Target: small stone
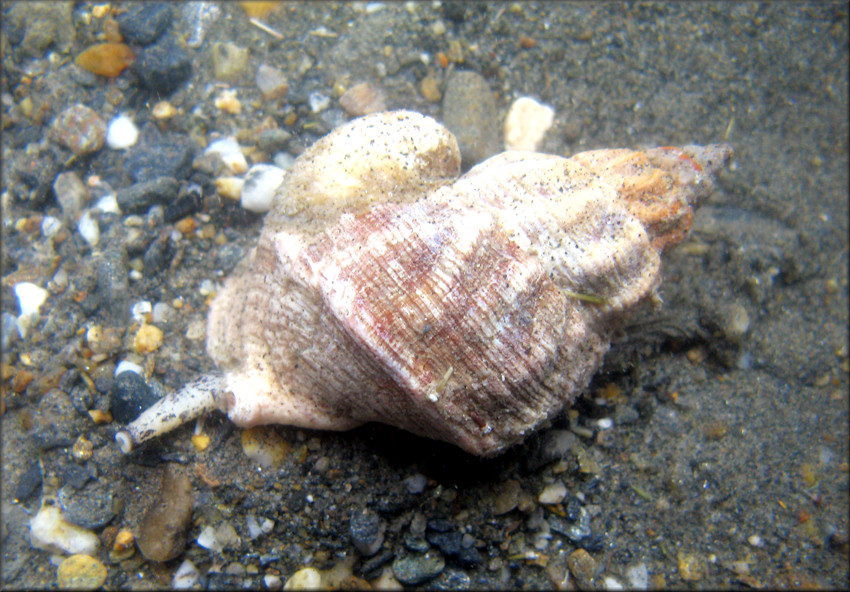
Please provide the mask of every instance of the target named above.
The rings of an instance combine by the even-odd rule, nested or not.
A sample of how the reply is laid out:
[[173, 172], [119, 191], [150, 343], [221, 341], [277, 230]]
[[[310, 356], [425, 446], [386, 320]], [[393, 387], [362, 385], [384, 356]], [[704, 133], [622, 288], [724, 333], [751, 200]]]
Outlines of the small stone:
[[107, 576], [107, 569], [100, 561], [86, 554], [74, 554], [62, 561], [57, 570], [57, 579], [59, 588], [63, 589], [86, 590], [94, 590], [100, 587], [105, 583]]
[[181, 554], [186, 544], [185, 531], [191, 521], [194, 498], [191, 483], [187, 476], [171, 465], [167, 465], [162, 474], [160, 489], [156, 498], [141, 520], [138, 540], [138, 546], [142, 554], [151, 561], [164, 562], [175, 558]]
[[278, 98], [284, 95], [288, 89], [288, 84], [284, 73], [280, 70], [266, 64], [261, 64], [258, 68], [255, 78], [255, 82], [257, 86], [266, 100]]
[[163, 341], [163, 333], [156, 325], [143, 324], [138, 330], [134, 338], [134, 348], [136, 352], [144, 354], [153, 352], [160, 347]]
[[188, 79], [191, 73], [191, 58], [174, 37], [166, 36], [159, 40], [156, 44], [146, 47], [138, 56], [132, 67], [143, 86], [161, 95], [167, 95], [174, 91], [178, 86]]
[[387, 107], [383, 91], [378, 87], [368, 82], [362, 82], [350, 88], [341, 95], [339, 99], [340, 104], [350, 116], [357, 117], [371, 113], [385, 111]]
[[686, 581], [698, 581], [703, 579], [706, 575], [707, 567], [704, 558], [697, 554], [680, 551], [677, 553], [679, 576]]
[[42, 476], [41, 463], [37, 460], [31, 464], [27, 470], [22, 473], [14, 492], [14, 500], [18, 502], [26, 502], [40, 487], [42, 483]]
[[352, 541], [359, 552], [364, 556], [370, 556], [376, 553], [380, 548], [384, 539], [384, 527], [377, 513], [367, 508], [362, 509], [353, 511], [350, 518], [350, 532]]
[[155, 403], [159, 399], [139, 373], [126, 370], [117, 375], [110, 392], [110, 408], [115, 421], [121, 424], [126, 424], [131, 422], [135, 419], [146, 409]]
[[445, 561], [441, 555], [435, 551], [430, 551], [421, 555], [409, 555], [395, 560], [392, 565], [393, 572], [395, 576], [402, 584], [413, 585], [418, 585], [433, 579], [439, 575], [445, 567]]
[[330, 97], [318, 91], [313, 91], [308, 96], [308, 104], [312, 113], [318, 113], [325, 110], [330, 106], [331, 101]]
[[427, 477], [420, 473], [416, 473], [405, 478], [404, 481], [405, 486], [408, 492], [415, 495], [422, 493], [427, 485]]
[[553, 123], [555, 112], [551, 107], [540, 103], [529, 97], [520, 97], [514, 101], [509, 110], [504, 125], [504, 141], [506, 150], [516, 150], [535, 151], [546, 133]]
[[172, 20], [171, 3], [163, 2], [145, 2], [138, 4], [131, 4], [124, 7], [122, 12], [116, 18], [121, 34], [129, 41], [138, 45], [149, 45], [162, 35]]
[[14, 286], [14, 290], [21, 313], [16, 320], [16, 327], [21, 338], [25, 338], [29, 329], [38, 319], [40, 307], [46, 300], [49, 295], [48, 291], [35, 284], [28, 282], [20, 282]]
[[167, 203], [175, 198], [179, 189], [179, 182], [174, 177], [159, 177], [148, 181], [140, 182], [118, 190], [115, 197], [122, 212], [126, 214], [138, 214], [146, 212], [153, 205]]
[[198, 146], [187, 136], [179, 134], [172, 134], [164, 139], [156, 142], [137, 145], [131, 150], [125, 161], [125, 170], [134, 182], [145, 182], [163, 178], [186, 179], [192, 171], [191, 165]]
[[634, 590], [649, 590], [649, 575], [647, 567], [645, 563], [640, 563], [640, 564], [629, 566], [624, 573], [628, 581], [628, 587]]
[[75, 155], [80, 156], [98, 151], [103, 147], [106, 138], [107, 126], [96, 112], [82, 104], [76, 104], [63, 111], [56, 119], [51, 128], [51, 138], [56, 142], [70, 149]]
[[265, 575], [263, 578], [263, 582], [266, 588], [270, 590], [278, 590], [283, 587], [283, 583], [281, 579], [278, 575]]
[[429, 588], [435, 590], [469, 590], [471, 586], [471, 577], [466, 573], [458, 569], [450, 568], [442, 572], [439, 577], [429, 583]]
[[91, 211], [87, 210], [79, 219], [77, 225], [77, 229], [80, 234], [87, 244], [93, 247], [99, 243], [100, 235], [100, 229], [96, 218], [93, 216]]
[[185, 559], [180, 565], [172, 577], [171, 586], [175, 589], [190, 589], [194, 588], [200, 578], [200, 574], [197, 568], [192, 561]]
[[241, 192], [240, 203], [243, 208], [258, 213], [265, 213], [271, 209], [277, 189], [284, 181], [285, 171], [275, 166], [264, 164], [257, 164], [248, 169]]
[[236, 201], [241, 199], [241, 193], [245, 183], [243, 179], [236, 177], [227, 176], [215, 178], [214, 182], [218, 194], [225, 198]]
[[435, 103], [440, 101], [442, 97], [437, 80], [432, 76], [428, 75], [422, 79], [419, 84], [419, 89], [423, 97], [427, 100]]
[[84, 436], [86, 435], [80, 435], [75, 442], [71, 450], [72, 455], [75, 459], [84, 461], [91, 458], [93, 450], [93, 443]]
[[139, 136], [139, 132], [138, 128], [130, 117], [124, 114], [121, 114], [111, 120], [108, 126], [106, 138], [106, 142], [109, 147], [116, 150], [126, 149], [134, 145], [137, 141]]
[[131, 530], [124, 529], [117, 534], [109, 555], [110, 561], [117, 562], [127, 559], [133, 555], [135, 550], [135, 538]]
[[557, 482], [547, 485], [540, 494], [538, 500], [542, 504], [556, 504], [561, 502], [567, 494], [567, 489], [564, 483], [558, 480]]
[[289, 578], [284, 586], [284, 590], [314, 590], [320, 588], [322, 579], [319, 571], [315, 568], [307, 567], [297, 571]]
[[[113, 519], [115, 515], [112, 491], [109, 484], [92, 479], [76, 491], [73, 485], [63, 487], [59, 492], [59, 501], [64, 510], [67, 520], [84, 528], [92, 530], [102, 529]], [[89, 473], [89, 477], [95, 476]]]
[[598, 574], [599, 564], [588, 552], [583, 549], [578, 549], [569, 555], [567, 563], [570, 571], [576, 579], [580, 589], [591, 589], [593, 580]]
[[292, 447], [279, 433], [273, 426], [257, 426], [243, 430], [241, 439], [243, 452], [249, 458], [264, 468], [271, 469], [278, 467]]
[[495, 515], [500, 515], [505, 514], [516, 508], [522, 491], [520, 483], [515, 480], [507, 480], [500, 486], [492, 505], [492, 510]]
[[278, 128], [274, 128], [263, 131], [258, 138], [258, 147], [265, 152], [272, 154], [278, 153], [284, 149], [293, 135], [285, 129]]
[[442, 108], [444, 125], [456, 136], [462, 157], [462, 165], [465, 170], [500, 151], [496, 106], [492, 91], [486, 81], [480, 74], [470, 71], [459, 71], [449, 79], [443, 99]]
[[232, 174], [240, 174], [245, 173], [248, 169], [247, 161], [240, 146], [235, 138], [231, 137], [226, 137], [214, 141], [209, 144], [204, 153], [206, 155], [217, 154], [228, 168]]
[[229, 114], [236, 115], [241, 113], [242, 109], [242, 105], [237, 96], [237, 91], [233, 89], [223, 89], [215, 99], [214, 104], [216, 108]]
[[212, 49], [215, 78], [219, 80], [230, 82], [234, 82], [241, 78], [247, 70], [249, 53], [247, 49], [230, 42], [224, 43], [218, 42], [214, 44]]
[[53, 189], [57, 200], [67, 220], [73, 224], [76, 223], [85, 203], [87, 196], [87, 191], [85, 186], [75, 171], [68, 171], [58, 174], [53, 185]]
[[153, 117], [158, 120], [167, 120], [173, 117], [178, 113], [176, 109], [170, 102], [162, 100], [164, 101], [158, 101], [154, 106], [151, 111]]
[[59, 506], [57, 498], [50, 496], [45, 496], [40, 509], [30, 522], [30, 537], [32, 546], [39, 549], [43, 549], [55, 553], [80, 554], [92, 555], [96, 552], [99, 545], [99, 538], [92, 532], [67, 521]]

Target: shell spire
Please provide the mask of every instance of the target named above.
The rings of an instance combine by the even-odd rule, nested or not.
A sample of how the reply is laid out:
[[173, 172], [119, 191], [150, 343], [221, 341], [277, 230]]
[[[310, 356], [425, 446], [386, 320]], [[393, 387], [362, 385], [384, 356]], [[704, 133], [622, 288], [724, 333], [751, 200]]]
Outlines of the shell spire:
[[406, 110], [373, 114], [342, 125], [302, 154], [287, 177], [256, 246], [211, 303], [206, 349], [221, 371], [220, 377], [190, 386], [160, 402], [123, 431], [119, 442], [125, 450], [207, 409], [218, 406], [240, 427], [275, 423], [342, 431], [373, 420], [449, 442], [481, 457], [497, 454], [558, 414], [586, 388], [623, 319], [652, 294], [660, 279], [660, 252], [682, 240], [690, 226], [694, 208], [711, 191], [713, 174], [732, 155], [729, 146], [590, 151], [568, 158], [528, 152], [505, 152], [486, 160], [459, 178], [460, 157], [454, 137], [433, 119]]

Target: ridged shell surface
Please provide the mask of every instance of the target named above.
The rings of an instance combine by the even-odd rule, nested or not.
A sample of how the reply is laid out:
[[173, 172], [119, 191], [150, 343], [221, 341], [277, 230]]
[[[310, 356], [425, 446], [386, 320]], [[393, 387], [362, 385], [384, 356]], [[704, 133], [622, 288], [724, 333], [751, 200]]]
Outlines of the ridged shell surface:
[[506, 152], [489, 159], [458, 178], [460, 159], [454, 137], [432, 119], [407, 111], [367, 115], [335, 131], [300, 156], [267, 220], [257, 246], [213, 301], [208, 328], [208, 351], [225, 374], [225, 411], [241, 426], [277, 423], [324, 429], [346, 429], [371, 421], [390, 424], [421, 435], [451, 442], [477, 455], [495, 455], [564, 409], [586, 386], [609, 346], [610, 336], [631, 310], [653, 292], [660, 279], [660, 252], [686, 235], [694, 204], [711, 189], [710, 173], [730, 156], [728, 147], [596, 151], [566, 158], [527, 152]]

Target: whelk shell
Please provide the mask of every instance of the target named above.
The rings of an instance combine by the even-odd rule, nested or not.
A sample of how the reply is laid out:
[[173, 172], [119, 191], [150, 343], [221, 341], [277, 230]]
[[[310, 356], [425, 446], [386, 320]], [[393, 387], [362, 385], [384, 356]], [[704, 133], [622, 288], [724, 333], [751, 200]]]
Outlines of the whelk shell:
[[491, 456], [519, 441], [568, 405], [587, 385], [609, 346], [611, 334], [635, 307], [652, 295], [660, 280], [660, 253], [686, 236], [696, 204], [712, 190], [712, 174], [732, 156], [730, 146], [597, 150], [566, 158], [529, 152], [504, 152], [486, 160], [458, 179], [460, 158], [455, 138], [435, 120], [407, 110], [373, 114], [352, 121], [315, 143], [296, 162], [284, 182], [257, 245], [213, 301], [209, 316], [207, 349], [222, 373], [203, 377], [161, 400], [116, 436], [123, 452], [212, 408], [222, 409], [240, 427], [274, 423], [343, 431], [373, 420], [455, 444], [476, 455]]

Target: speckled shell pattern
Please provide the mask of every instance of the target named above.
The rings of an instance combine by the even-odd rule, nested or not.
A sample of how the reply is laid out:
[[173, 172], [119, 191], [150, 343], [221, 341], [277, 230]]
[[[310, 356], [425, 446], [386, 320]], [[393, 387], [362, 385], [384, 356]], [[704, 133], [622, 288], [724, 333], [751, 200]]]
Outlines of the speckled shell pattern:
[[[276, 209], [268, 217], [258, 245], [213, 301], [208, 328], [208, 351], [224, 373], [226, 384], [223, 407], [238, 426], [277, 423], [324, 429], [348, 429], [374, 420], [427, 437], [447, 441], [480, 456], [496, 454], [555, 416], [586, 387], [624, 318], [652, 293], [660, 280], [660, 252], [686, 235], [695, 203], [711, 189], [706, 171], [728, 158], [728, 148], [593, 151], [569, 158], [526, 152], [507, 152], [494, 156], [455, 180], [460, 161], [454, 138], [430, 118], [404, 111], [366, 116], [331, 134], [302, 156], [285, 184]], [[398, 139], [404, 154], [355, 171], [346, 161], [351, 156], [369, 163], [370, 134], [389, 147]], [[344, 189], [344, 199], [315, 194], [322, 183]], [[424, 127], [431, 140], [418, 141]], [[331, 170], [336, 166], [348, 167], [341, 175]]]

